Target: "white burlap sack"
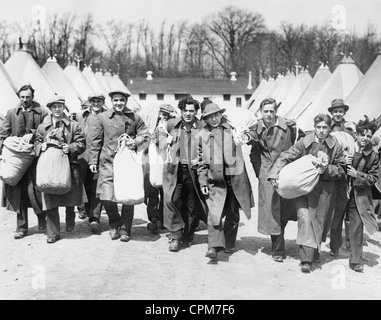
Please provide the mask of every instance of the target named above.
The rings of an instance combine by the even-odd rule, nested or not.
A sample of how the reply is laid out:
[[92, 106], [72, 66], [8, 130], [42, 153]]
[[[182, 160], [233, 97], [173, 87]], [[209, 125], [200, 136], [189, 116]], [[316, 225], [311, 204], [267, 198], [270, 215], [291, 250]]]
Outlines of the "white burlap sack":
[[348, 154], [353, 155], [355, 151], [355, 147], [356, 143], [354, 138], [348, 133], [343, 131], [334, 131], [336, 132], [331, 132], [331, 134], [342, 146], [345, 152], [350, 153]]
[[301, 196], [306, 195], [311, 192], [319, 181], [319, 174], [318, 170], [313, 163], [313, 160], [317, 158], [311, 155], [306, 155], [295, 161], [285, 166], [279, 173], [278, 188], [276, 189], [278, 193], [282, 198], [289, 199], [293, 199]]
[[68, 155], [64, 154], [61, 148], [49, 146], [46, 151], [41, 153], [37, 163], [36, 174], [36, 184], [39, 191], [49, 194], [57, 194], [55, 195], [65, 194], [69, 192], [71, 188], [71, 170]]
[[3, 145], [2, 158], [0, 164], [0, 178], [7, 184], [13, 186], [17, 185], [24, 175], [35, 158], [33, 145], [24, 143], [21, 137], [12, 136], [5, 139]]
[[142, 165], [141, 161], [135, 151], [131, 150], [124, 145], [119, 148], [115, 156], [113, 169], [114, 179], [114, 195], [117, 202], [126, 205], [135, 205], [143, 203], [144, 199], [144, 181]]
[[151, 185], [155, 187], [160, 187], [162, 186], [163, 176], [163, 170], [166, 157], [166, 150], [161, 150], [156, 146], [155, 141], [151, 141], [150, 145], [149, 146], [149, 156], [150, 174], [149, 176]]

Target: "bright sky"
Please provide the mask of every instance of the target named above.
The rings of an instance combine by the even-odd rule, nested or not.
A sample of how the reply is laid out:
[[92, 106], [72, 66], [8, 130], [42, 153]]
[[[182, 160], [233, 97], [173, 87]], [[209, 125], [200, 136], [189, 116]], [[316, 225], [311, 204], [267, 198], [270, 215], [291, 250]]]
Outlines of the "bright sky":
[[0, 11], [0, 20], [6, 20], [10, 22], [21, 22], [25, 19], [33, 18], [33, 8], [44, 7], [47, 16], [69, 12], [83, 15], [89, 12], [93, 13], [96, 21], [101, 23], [111, 19], [135, 23], [143, 19], [148, 19], [154, 27], [164, 20], [170, 23], [186, 19], [189, 23], [200, 22], [207, 15], [216, 12], [229, 5], [258, 12], [264, 16], [266, 26], [273, 30], [277, 30], [282, 20], [296, 24], [304, 23], [308, 25], [320, 25], [329, 20], [345, 17], [346, 30], [353, 31], [361, 35], [366, 31], [369, 22], [375, 27], [379, 37], [381, 37], [381, 0], [249, 0], [1, 0]]

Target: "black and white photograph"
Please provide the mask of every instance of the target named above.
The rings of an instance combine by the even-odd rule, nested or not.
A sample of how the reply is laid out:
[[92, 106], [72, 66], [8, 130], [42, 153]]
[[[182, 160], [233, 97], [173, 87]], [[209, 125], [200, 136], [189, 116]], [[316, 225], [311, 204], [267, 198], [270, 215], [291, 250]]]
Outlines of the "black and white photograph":
[[250, 308], [241, 302], [263, 300], [379, 300], [381, 293], [381, 0], [191, 0], [2, 0], [0, 9], [0, 300], [129, 300], [138, 317], [190, 318], [203, 316], [238, 317]]

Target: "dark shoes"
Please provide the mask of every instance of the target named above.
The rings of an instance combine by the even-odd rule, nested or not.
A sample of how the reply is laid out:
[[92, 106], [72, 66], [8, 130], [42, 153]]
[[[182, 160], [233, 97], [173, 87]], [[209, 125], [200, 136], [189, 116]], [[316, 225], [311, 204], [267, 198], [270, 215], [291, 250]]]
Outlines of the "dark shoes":
[[66, 225], [66, 231], [68, 232], [72, 232], [74, 230], [75, 226], [76, 225]]
[[205, 257], [209, 258], [213, 260], [217, 260], [217, 250], [214, 248], [209, 248], [206, 253]]
[[226, 248], [224, 251], [224, 253], [229, 254], [233, 254], [235, 250], [234, 248]]
[[39, 220], [38, 223], [38, 229], [39, 231], [43, 231], [46, 230], [46, 222], [47, 224], [46, 220]]
[[24, 238], [27, 234], [26, 232], [15, 232], [14, 235], [14, 239], [16, 239], [16, 240]]
[[158, 234], [159, 232], [159, 230], [158, 221], [152, 221], [147, 224], [147, 228], [149, 232], [150, 231], [153, 234]]
[[82, 220], [86, 219], [88, 216], [86, 212], [84, 212], [86, 211], [82, 209], [78, 209], [78, 218]]
[[304, 273], [310, 273], [311, 271], [311, 264], [309, 263], [303, 263], [301, 266], [301, 271]]
[[275, 262], [277, 262], [282, 263], [284, 259], [283, 260], [283, 256], [279, 255], [275, 255], [272, 257]]
[[91, 232], [97, 234], [95, 233], [99, 233], [99, 223], [96, 221], [92, 221], [90, 224], [90, 226]]
[[180, 249], [180, 241], [175, 239], [171, 239], [170, 242], [169, 247], [169, 251], [174, 252], [178, 252]]
[[359, 264], [355, 264], [349, 263], [349, 265], [350, 269], [354, 270], [356, 272], [362, 273], [364, 272], [364, 268], [363, 265]]
[[330, 252], [330, 256], [336, 258], [339, 256], [339, 251], [331, 250]]
[[48, 238], [47, 241], [48, 244], [53, 244], [59, 240], [61, 238], [59, 237], [50, 237], [52, 238]]

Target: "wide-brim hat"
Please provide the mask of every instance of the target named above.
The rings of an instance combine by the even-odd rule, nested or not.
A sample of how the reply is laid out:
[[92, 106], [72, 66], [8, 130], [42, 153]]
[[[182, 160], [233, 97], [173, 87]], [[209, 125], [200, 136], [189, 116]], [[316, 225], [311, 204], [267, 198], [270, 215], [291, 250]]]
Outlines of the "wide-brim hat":
[[205, 118], [210, 115], [216, 113], [221, 112], [219, 113], [224, 113], [226, 109], [222, 108], [220, 108], [217, 104], [213, 103], [208, 103], [210, 104], [206, 105], [203, 114], [203, 118]]
[[94, 92], [94, 93], [89, 94], [88, 99], [88, 101], [93, 100], [91, 99], [97, 98], [102, 100], [105, 101], [105, 95], [104, 97], [103, 93], [98, 92]]
[[130, 94], [126, 92], [120, 90], [117, 90], [109, 92], [110, 99], [111, 98], [112, 98], [114, 94], [119, 94], [123, 95], [128, 99], [129, 96], [130, 98]]
[[50, 108], [51, 105], [55, 103], [60, 103], [64, 105], [65, 105], [65, 98], [60, 96], [53, 96], [55, 97], [51, 97], [48, 101], [47, 104], [47, 108]]
[[346, 113], [349, 109], [349, 106], [344, 103], [343, 99], [334, 99], [333, 101], [332, 99], [331, 105], [328, 109], [328, 110], [331, 114], [335, 108], [340, 108], [338, 107], [344, 108], [344, 109]]

